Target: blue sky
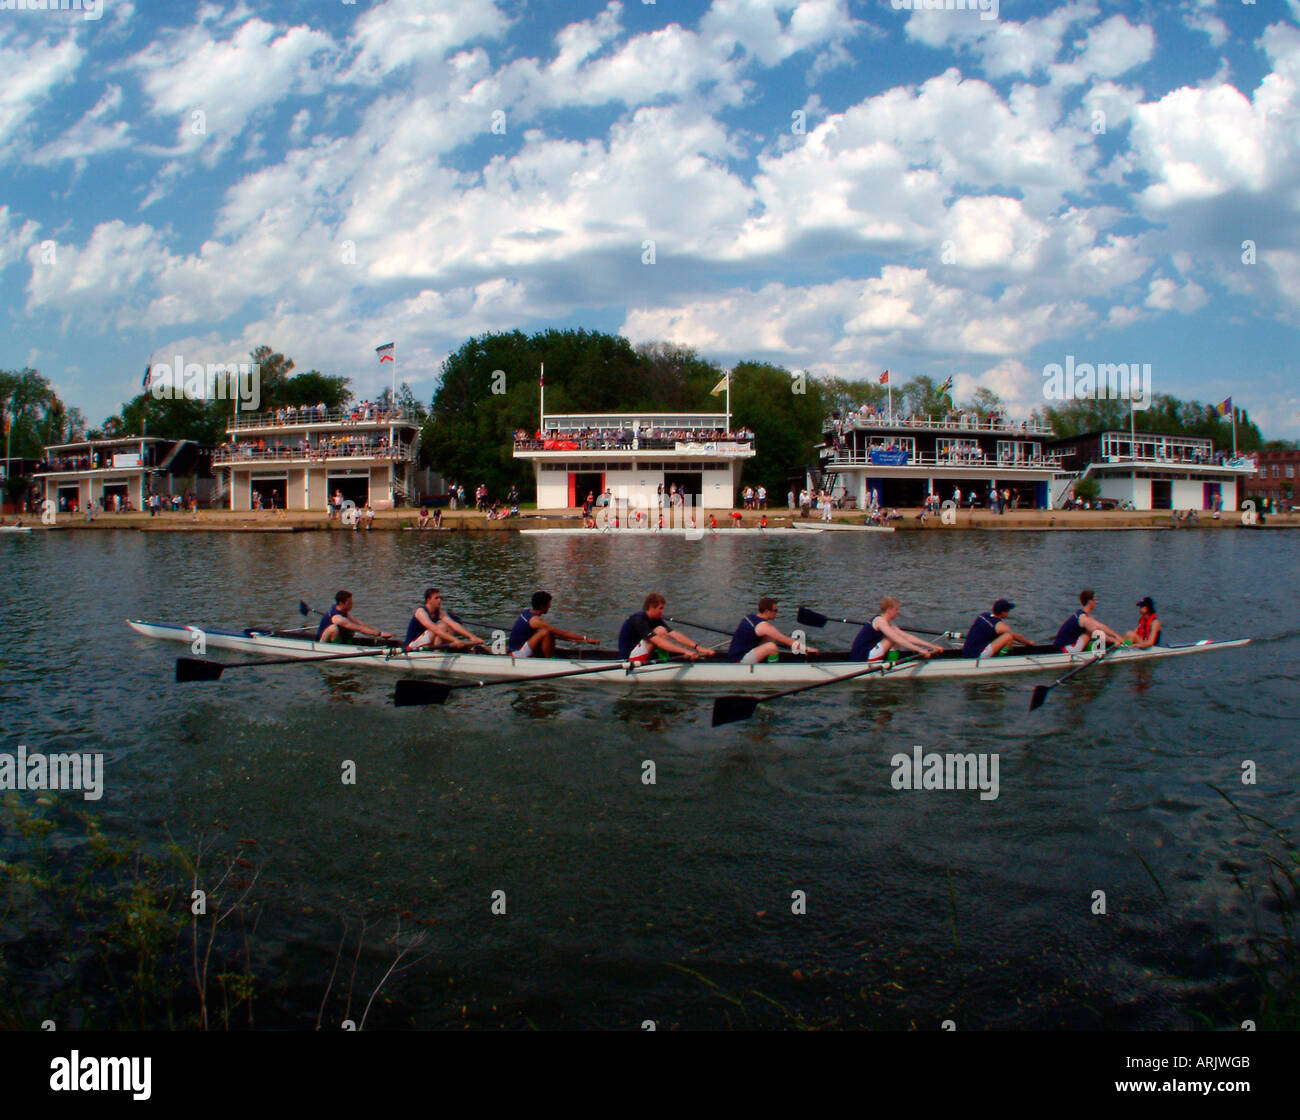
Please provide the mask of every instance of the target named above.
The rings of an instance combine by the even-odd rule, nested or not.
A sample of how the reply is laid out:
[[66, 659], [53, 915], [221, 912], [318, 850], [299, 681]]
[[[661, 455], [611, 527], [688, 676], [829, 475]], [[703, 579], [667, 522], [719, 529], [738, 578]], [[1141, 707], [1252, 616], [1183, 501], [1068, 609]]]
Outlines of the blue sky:
[[101, 12], [18, 10], [41, 0], [0, 0], [0, 292], [0, 368], [35, 366], [96, 425], [137, 391], [149, 360], [233, 361], [266, 342], [308, 367], [351, 377], [358, 396], [376, 394], [389, 378], [373, 347], [396, 340], [399, 375], [427, 400], [444, 357], [474, 333], [578, 325], [687, 345], [725, 364], [750, 357], [840, 376], [955, 375], [959, 400], [983, 384], [1022, 414], [1042, 402], [1043, 366], [1066, 361], [1150, 363], [1154, 390], [1210, 401], [1232, 395], [1273, 438], [1300, 438], [1300, 0], [1034, 3], [1003, 0], [994, 11], [909, 10], [924, 0], [672, 0], [545, 4], [511, 0], [297, 0], [268, 4], [102, 0]]

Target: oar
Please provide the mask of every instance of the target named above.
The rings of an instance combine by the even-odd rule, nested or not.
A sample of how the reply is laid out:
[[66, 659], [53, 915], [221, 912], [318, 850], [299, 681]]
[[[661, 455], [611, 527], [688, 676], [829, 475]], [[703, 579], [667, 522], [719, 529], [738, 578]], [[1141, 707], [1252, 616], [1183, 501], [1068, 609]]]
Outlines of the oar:
[[1050, 692], [1054, 688], [1106, 658], [1111, 652], [1120, 647], [1120, 643], [1115, 643], [1107, 648], [1104, 652], [1096, 656], [1059, 678], [1050, 685], [1039, 685], [1035, 686], [1031, 700], [1030, 711], [1035, 711], [1044, 704]]
[[201, 658], [179, 657], [176, 664], [176, 682], [219, 681], [225, 669], [285, 664], [297, 664], [377, 656], [381, 654], [392, 654], [401, 652], [401, 646], [391, 645], [358, 652], [256, 660], [243, 662], [224, 662]]
[[[820, 628], [833, 621], [849, 625], [860, 626], [866, 625], [866, 622], [844, 618], [833, 619], [802, 606], [797, 611], [796, 619], [799, 624]], [[925, 629], [911, 628], [912, 632], [930, 636], [937, 636], [953, 640], [962, 640], [966, 636], [963, 632], [953, 631], [934, 631]]]
[[726, 630], [720, 628], [683, 619], [669, 617], [667, 621], [675, 624], [697, 629], [704, 630], [731, 637], [734, 631]]
[[678, 659], [671, 664], [655, 663], [645, 666], [639, 666], [629, 661], [606, 663], [598, 667], [545, 674], [490, 680], [478, 680], [453, 684], [405, 678], [397, 681], [394, 693], [394, 703], [396, 707], [444, 704], [454, 690], [521, 684], [609, 672], [620, 667], [630, 674], [640, 675], [657, 669], [678, 668], [684, 659]]
[[916, 660], [920, 655], [910, 654], [896, 661], [870, 667], [810, 684], [757, 697], [726, 695], [715, 698], [712, 717], [712, 726], [716, 727], [729, 723], [747, 719], [752, 715], [758, 704], [871, 674], [889, 671], [896, 667]]

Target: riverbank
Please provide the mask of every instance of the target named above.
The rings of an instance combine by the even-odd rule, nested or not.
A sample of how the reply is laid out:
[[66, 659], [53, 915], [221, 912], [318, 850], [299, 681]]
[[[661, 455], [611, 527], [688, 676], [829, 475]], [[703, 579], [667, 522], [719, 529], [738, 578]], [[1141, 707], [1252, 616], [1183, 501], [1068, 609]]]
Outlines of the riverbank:
[[[931, 516], [922, 524], [917, 509], [901, 510], [904, 519], [887, 523], [900, 532], [1095, 530], [1218, 530], [1244, 527], [1241, 512], [1225, 513], [1217, 520], [1208, 512], [1199, 513], [1196, 520], [1176, 520], [1170, 511], [1058, 511], [1018, 510], [999, 515], [987, 510], [957, 512], [955, 525], [944, 525], [939, 517]], [[22, 519], [37, 531], [253, 532], [357, 532], [314, 512], [244, 512], [204, 510], [197, 513], [164, 513], [151, 517], [147, 513], [99, 514], [92, 523], [80, 515], [60, 515], [54, 526], [43, 526], [36, 517]], [[581, 528], [580, 512], [576, 511], [528, 512], [517, 518], [493, 520], [473, 511], [444, 512], [442, 533], [471, 532], [513, 532], [522, 529]], [[796, 524], [812, 528], [844, 529], [866, 524], [863, 514], [851, 511], [837, 512], [829, 524], [815, 516], [805, 520], [778, 509], [767, 513], [770, 528], [786, 528]], [[405, 509], [377, 511], [371, 532], [416, 530], [417, 511]], [[1268, 515], [1265, 524], [1255, 524], [1252, 528], [1300, 528], [1300, 513]], [[711, 514], [718, 520], [718, 533], [730, 532], [733, 510], [705, 511], [697, 519], [703, 524]], [[760, 515], [740, 510], [743, 528], [757, 528]]]

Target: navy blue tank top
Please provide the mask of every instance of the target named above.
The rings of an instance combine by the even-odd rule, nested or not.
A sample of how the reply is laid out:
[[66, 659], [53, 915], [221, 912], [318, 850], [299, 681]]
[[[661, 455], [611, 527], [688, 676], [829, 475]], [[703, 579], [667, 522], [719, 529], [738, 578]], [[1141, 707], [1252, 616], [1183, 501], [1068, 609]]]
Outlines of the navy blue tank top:
[[763, 621], [758, 614], [749, 614], [744, 617], [734, 633], [730, 644], [728, 657], [730, 662], [739, 663], [745, 656], [764, 641], [756, 634], [756, 626]]
[[1054, 646], [1058, 649], [1063, 649], [1077, 641], [1084, 632], [1079, 620], [1084, 613], [1083, 607], [1073, 613], [1062, 625], [1058, 632], [1054, 641]]
[[871, 623], [864, 625], [856, 636], [850, 650], [850, 659], [856, 661], [867, 661], [872, 650], [883, 640], [884, 636], [875, 628], [873, 619]]
[[998, 619], [990, 611], [980, 614], [972, 624], [962, 649], [962, 656], [970, 658], [978, 658], [989, 644], [996, 639]]
[[507, 642], [507, 648], [512, 653], [516, 652], [532, 638], [534, 631], [530, 624], [534, 614], [531, 608], [521, 613], [513, 626]]

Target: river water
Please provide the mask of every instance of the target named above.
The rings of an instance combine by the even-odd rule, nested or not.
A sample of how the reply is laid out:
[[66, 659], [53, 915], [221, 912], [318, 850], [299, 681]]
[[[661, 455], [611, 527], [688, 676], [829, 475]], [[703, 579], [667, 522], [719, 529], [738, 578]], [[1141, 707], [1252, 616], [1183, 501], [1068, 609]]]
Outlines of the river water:
[[[365, 1027], [862, 1027], [988, 1029], [1230, 1027], [1259, 1016], [1261, 989], [1249, 942], [1277, 921], [1260, 887], [1275, 827], [1298, 825], [1295, 684], [1300, 662], [1293, 533], [1168, 531], [879, 534], [643, 540], [398, 533], [265, 535], [71, 532], [0, 541], [9, 630], [0, 676], [4, 749], [106, 751], [103, 799], [57, 794], [55, 843], [77, 850], [72, 811], [90, 810], [111, 838], [154, 853], [206, 843], [215, 862], [238, 853], [257, 923], [240, 950], [256, 981], [253, 1025], [303, 1027], [367, 1015]], [[1048, 641], [1084, 586], [1098, 589], [1098, 615], [1121, 630], [1135, 624], [1137, 598], [1153, 594], [1171, 641], [1252, 636], [1250, 647], [1143, 666], [1102, 666], [1055, 690], [1041, 711], [1027, 712], [1035, 674], [999, 680], [857, 683], [763, 706], [750, 722], [710, 728], [710, 694], [556, 684], [459, 693], [444, 708], [393, 708], [391, 674], [354, 665], [230, 670], [219, 684], [174, 684], [176, 645], [139, 639], [122, 624], [127, 617], [225, 627], [296, 625], [299, 598], [323, 607], [339, 586], [355, 591], [357, 617], [400, 632], [427, 585], [440, 585], [451, 610], [507, 625], [539, 586], [553, 592], [555, 622], [612, 638], [649, 589], [667, 594], [670, 614], [730, 628], [762, 593], [778, 596], [787, 633], [798, 605], [859, 617], [884, 593], [904, 600], [903, 625], [962, 629], [998, 595], [1017, 601], [1016, 628]], [[999, 792], [894, 789], [891, 757], [924, 749], [998, 753]], [[22, 995], [36, 1020], [56, 1005], [80, 1023], [117, 1026], [112, 1007], [66, 1009], [54, 970]], [[0, 927], [10, 958], [33, 962], [42, 932], [10, 910]], [[10, 865], [24, 858], [12, 811], [33, 809], [34, 793], [8, 793], [0, 844]], [[846, 646], [854, 631], [834, 624], [812, 642]]]

